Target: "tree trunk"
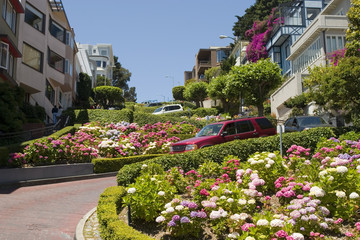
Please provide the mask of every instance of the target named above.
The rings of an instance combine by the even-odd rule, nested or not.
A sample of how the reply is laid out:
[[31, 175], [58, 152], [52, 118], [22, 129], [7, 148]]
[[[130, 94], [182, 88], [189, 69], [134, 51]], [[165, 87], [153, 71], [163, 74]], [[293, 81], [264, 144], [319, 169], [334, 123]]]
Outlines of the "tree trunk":
[[259, 104], [258, 106], [257, 104], [258, 112], [258, 116], [263, 116], [264, 114], [264, 108], [263, 104]]

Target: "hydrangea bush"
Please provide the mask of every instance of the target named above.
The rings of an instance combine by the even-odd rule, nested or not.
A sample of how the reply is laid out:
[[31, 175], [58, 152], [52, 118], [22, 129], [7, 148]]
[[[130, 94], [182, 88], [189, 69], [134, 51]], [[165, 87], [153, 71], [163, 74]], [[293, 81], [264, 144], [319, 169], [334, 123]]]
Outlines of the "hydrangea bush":
[[[359, 209], [360, 201], [360, 141], [348, 140], [341, 140], [332, 138], [319, 143], [316, 153], [311, 156], [311, 151], [295, 144], [288, 149], [286, 156], [282, 157], [278, 153], [265, 152], [252, 154], [246, 162], [241, 162], [234, 156], [229, 156], [220, 164], [207, 161], [198, 168], [185, 173], [178, 167], [163, 173], [164, 178], [170, 186], [177, 188], [177, 193], [181, 194], [158, 206], [159, 211], [146, 221], [155, 221], [173, 236], [184, 239], [194, 236], [200, 239], [202, 235], [204, 227], [208, 227], [213, 234], [217, 235], [217, 239], [300, 239], [358, 239], [360, 235]], [[179, 185], [186, 189], [180, 192]], [[136, 187], [132, 184], [129, 189]], [[135, 200], [132, 204], [139, 204]], [[154, 177], [159, 178], [159, 173]], [[329, 151], [325, 149], [334, 149]]]
[[96, 122], [85, 124], [73, 135], [69, 134], [56, 139], [50, 138], [38, 140], [26, 147], [22, 153], [11, 153], [9, 163], [14, 166], [21, 166], [25, 164], [36, 165], [40, 165], [60, 163], [87, 162], [91, 162], [91, 159], [99, 157], [108, 158], [134, 156], [134, 155], [147, 154], [168, 153], [171, 144], [180, 140], [178, 137], [168, 135], [181, 134], [195, 134], [200, 130], [193, 125], [182, 122], [174, 124], [169, 122], [150, 125], [148, 124], [141, 127], [134, 123], [123, 122], [114, 124], [114, 123], [102, 125]]

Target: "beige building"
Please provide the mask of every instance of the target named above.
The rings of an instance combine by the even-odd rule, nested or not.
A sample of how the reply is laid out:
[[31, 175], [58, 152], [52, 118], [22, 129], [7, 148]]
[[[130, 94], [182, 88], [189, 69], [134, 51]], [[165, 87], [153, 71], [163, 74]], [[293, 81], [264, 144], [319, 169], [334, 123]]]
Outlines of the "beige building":
[[1, 11], [0, 26], [0, 82], [6, 82], [13, 86], [17, 86], [16, 79], [16, 71], [17, 63], [16, 59], [21, 57], [21, 52], [18, 48], [19, 24], [19, 20], [20, 16], [24, 14], [24, 9], [21, 4], [19, 0], [0, 0]]
[[[348, 21], [346, 15], [350, 7], [350, 0], [333, 0], [327, 5], [305, 30], [301, 36], [292, 44], [290, 54], [287, 59], [291, 61], [292, 65], [292, 74], [284, 84], [271, 95], [271, 107], [272, 113], [276, 114], [276, 117], [284, 121], [290, 113], [292, 111], [284, 106], [284, 102], [293, 97], [299, 95], [306, 90], [303, 85], [303, 79], [309, 74], [308, 67], [327, 64], [327, 55], [339, 49], [343, 49], [345, 46], [345, 36], [348, 25]], [[314, 105], [310, 105], [307, 109], [307, 114], [313, 114], [313, 112], [317, 107]]]
[[52, 0], [22, 0], [21, 3], [25, 13], [20, 16], [19, 23], [19, 37], [18, 46], [22, 53], [22, 57], [17, 60], [16, 82], [26, 91], [26, 100], [33, 105], [37, 104], [45, 108], [48, 122], [53, 122], [51, 111], [54, 105], [60, 106], [64, 109], [72, 106], [72, 103], [76, 96], [76, 77], [74, 63], [75, 65], [75, 55], [77, 51], [76, 45], [74, 39], [74, 32], [69, 23], [61, 0], [56, 1]]

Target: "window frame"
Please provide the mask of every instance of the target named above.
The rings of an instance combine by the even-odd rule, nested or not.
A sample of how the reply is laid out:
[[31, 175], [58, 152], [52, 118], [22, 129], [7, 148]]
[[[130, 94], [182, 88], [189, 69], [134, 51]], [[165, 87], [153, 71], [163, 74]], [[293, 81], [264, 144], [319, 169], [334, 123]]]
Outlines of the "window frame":
[[[10, 53], [9, 48], [9, 44], [1, 41], [0, 44], [0, 68], [8, 70], [9, 64], [9, 55]], [[3, 46], [6, 46], [6, 56], [5, 63], [3, 66]]]
[[[45, 90], [45, 96], [52, 104], [53, 106], [55, 102], [56, 94], [55, 89], [53, 87], [50, 83], [48, 79], [46, 79]], [[49, 93], [48, 88], [49, 86], [51, 91], [49, 96]]]
[[[14, 7], [9, 0], [4, 0], [3, 5], [3, 7], [2, 16], [4, 20], [13, 33], [16, 33], [17, 21], [17, 13]], [[9, 17], [11, 18], [9, 21], [8, 16], [9, 11], [9, 6], [11, 7], [10, 12], [11, 16]], [[10, 21], [11, 21], [11, 23], [7, 22]]]
[[[55, 21], [51, 18], [50, 17], [49, 28], [49, 32], [51, 36], [65, 44], [66, 44], [66, 36], [67, 30], [61, 25]], [[63, 33], [62, 39], [59, 38], [53, 34], [52, 30], [52, 26], [55, 26], [57, 28], [61, 28]]]
[[[37, 71], [42, 73], [43, 72], [43, 68], [44, 56], [43, 52], [42, 52], [29, 44], [25, 42], [23, 42], [23, 48], [22, 55], [23, 55], [22, 59], [22, 63], [31, 68]], [[34, 67], [25, 62], [24, 61], [25, 52], [24, 50], [24, 46], [27, 46], [32, 49], [40, 53], [40, 61], [39, 68], [41, 69], [37, 69]]]
[[[64, 58], [60, 55], [57, 53], [53, 51], [49, 48], [48, 49], [48, 65], [52, 68], [62, 73], [65, 73], [65, 58]], [[54, 63], [54, 65], [50, 64], [51, 54], [52, 53], [58, 57], [60, 57], [62, 60], [62, 70], [58, 69]]]
[[[25, 7], [24, 18], [24, 22], [31, 26], [40, 32], [44, 34], [45, 32], [46, 15], [29, 3], [27, 2]], [[41, 14], [42, 16], [41, 30], [33, 26], [33, 25], [26, 21], [26, 11], [30, 11], [33, 14], [37, 16], [38, 16], [37, 14]], [[35, 14], [34, 12], [35, 10]], [[37, 13], [36, 12], [37, 10]]]

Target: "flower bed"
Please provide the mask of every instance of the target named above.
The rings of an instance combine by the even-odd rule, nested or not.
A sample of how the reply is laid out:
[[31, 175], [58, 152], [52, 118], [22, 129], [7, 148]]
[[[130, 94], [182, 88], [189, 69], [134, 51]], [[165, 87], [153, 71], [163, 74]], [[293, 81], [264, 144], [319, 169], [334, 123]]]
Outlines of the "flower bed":
[[123, 123], [101, 125], [100, 123], [89, 123], [84, 125], [74, 134], [70, 134], [57, 138], [50, 137], [37, 140], [25, 147], [23, 152], [19, 153], [12, 153], [8, 162], [13, 166], [32, 165], [42, 165], [63, 163], [84, 162], [90, 162], [95, 158], [111, 158], [150, 154], [157, 154], [168, 153], [170, 144], [180, 140], [173, 134], [195, 134], [198, 130], [195, 126], [181, 122], [174, 124], [168, 122], [164, 123], [158, 123], [151, 125], [147, 124], [141, 127], [135, 123], [131, 123], [121, 122]]
[[165, 172], [161, 166], [156, 164], [143, 165], [141, 172], [135, 183], [128, 185], [127, 193], [123, 198], [123, 205], [130, 204], [132, 211], [132, 217], [143, 221], [156, 222], [164, 228], [170, 235], [170, 239], [175, 237], [183, 239], [193, 238], [198, 239], [205, 238], [204, 228], [208, 226], [218, 239], [351, 239], [360, 236], [359, 208], [360, 164], [360, 141], [330, 138], [319, 143], [314, 155], [310, 149], [295, 145], [289, 148], [284, 159], [277, 153], [268, 152], [256, 153], [250, 156], [246, 162], [242, 162], [235, 156], [227, 156], [221, 164], [210, 161], [205, 162], [199, 168], [185, 172], [179, 167], [172, 168]]

